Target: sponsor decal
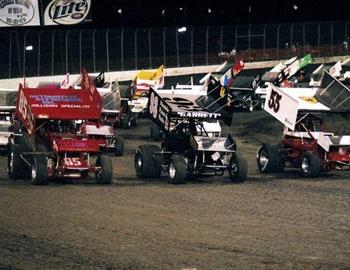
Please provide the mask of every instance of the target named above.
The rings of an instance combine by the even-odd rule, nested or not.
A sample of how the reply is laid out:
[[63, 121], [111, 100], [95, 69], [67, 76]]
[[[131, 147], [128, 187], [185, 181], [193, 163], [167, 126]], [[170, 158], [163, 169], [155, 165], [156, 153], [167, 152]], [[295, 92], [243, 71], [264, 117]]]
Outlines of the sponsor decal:
[[71, 25], [80, 23], [84, 21], [88, 15], [90, 10], [91, 4], [91, 0], [52, 0], [47, 6], [45, 10], [44, 19], [44, 25]]
[[39, 102], [46, 105], [51, 105], [56, 103], [61, 102], [73, 103], [82, 102], [82, 99], [75, 95], [30, 95], [29, 97], [37, 102]]
[[219, 117], [221, 115], [217, 113], [195, 112], [177, 112], [177, 114], [181, 117], [199, 118], [211, 118], [215, 119]]
[[38, 0], [0, 0], [0, 26], [15, 26], [36, 25], [40, 25], [39, 13], [38, 6]]
[[300, 99], [304, 100], [304, 101], [315, 104], [318, 103], [318, 100], [314, 97], [301, 96]]

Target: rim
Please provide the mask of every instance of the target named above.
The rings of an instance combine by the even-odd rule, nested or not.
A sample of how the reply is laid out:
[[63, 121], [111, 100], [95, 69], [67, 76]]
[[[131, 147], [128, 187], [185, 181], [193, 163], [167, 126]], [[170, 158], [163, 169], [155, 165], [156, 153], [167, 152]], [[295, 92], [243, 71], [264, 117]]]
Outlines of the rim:
[[230, 170], [230, 172], [232, 176], [236, 176], [238, 173], [238, 168], [237, 164], [233, 158], [231, 161]]
[[302, 161], [302, 162], [301, 166], [304, 173], [307, 174], [310, 172], [310, 168], [308, 158], [306, 157], [304, 157]]
[[269, 160], [267, 154], [264, 150], [261, 150], [260, 152], [259, 159], [259, 163], [262, 169], [265, 169], [268, 164]]
[[143, 164], [142, 159], [140, 154], [138, 153], [136, 158], [136, 162], [137, 170], [140, 171], [142, 167]]
[[37, 175], [36, 167], [34, 163], [32, 166], [31, 175], [32, 179], [35, 179]]
[[174, 179], [176, 175], [176, 167], [173, 161], [171, 161], [169, 167], [169, 175], [171, 179]]

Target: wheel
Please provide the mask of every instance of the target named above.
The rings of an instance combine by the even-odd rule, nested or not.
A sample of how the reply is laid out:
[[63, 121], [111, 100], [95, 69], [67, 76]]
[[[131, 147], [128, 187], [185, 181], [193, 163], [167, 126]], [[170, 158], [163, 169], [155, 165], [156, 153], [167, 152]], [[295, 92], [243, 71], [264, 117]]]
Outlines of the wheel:
[[250, 113], [254, 111], [254, 109], [253, 102], [251, 101], [247, 101], [245, 105], [246, 107], [246, 111]]
[[318, 155], [314, 153], [310, 152], [307, 152], [303, 154], [301, 160], [301, 172], [304, 178], [305, 177], [311, 177], [311, 178], [319, 176], [321, 171], [321, 161]]
[[155, 141], [161, 141], [162, 137], [161, 134], [161, 130], [157, 124], [153, 122], [152, 121], [150, 128], [150, 134], [151, 138]]
[[109, 184], [111, 183], [113, 171], [112, 164], [110, 157], [106, 155], [102, 155], [98, 157], [96, 161], [96, 167], [101, 167], [100, 171], [96, 172], [96, 183], [99, 184]]
[[260, 172], [264, 173], [279, 172], [283, 170], [284, 165], [282, 160], [279, 154], [277, 147], [268, 144], [266, 143], [262, 144], [258, 150], [257, 155], [257, 165]]
[[31, 183], [34, 185], [43, 185], [47, 184], [48, 180], [47, 163], [46, 156], [42, 155], [37, 155], [34, 159], [31, 169]]
[[135, 154], [134, 159], [134, 165], [137, 176], [141, 178], [155, 178], [160, 176], [161, 172], [160, 165], [162, 164], [157, 164], [157, 162], [153, 154], [155, 152], [159, 152], [160, 150], [159, 146], [153, 145], [143, 145], [138, 148], [138, 149]]
[[129, 129], [131, 126], [130, 116], [129, 114], [125, 114], [121, 121], [121, 127], [125, 129]]
[[8, 174], [11, 179], [28, 178], [30, 178], [30, 174], [31, 170], [30, 166], [22, 159], [20, 155], [23, 151], [23, 149], [21, 145], [14, 144], [10, 144], [9, 146], [8, 153], [8, 157], [7, 168]]
[[130, 121], [130, 126], [136, 127], [137, 126], [138, 126], [139, 121], [138, 116], [137, 114], [133, 114]]
[[233, 154], [229, 162], [229, 166], [228, 171], [229, 169], [229, 175], [232, 182], [238, 183], [243, 182], [246, 180], [247, 176], [247, 161], [243, 156], [238, 153], [234, 153], [236, 154]]
[[124, 150], [124, 141], [122, 137], [118, 136], [117, 139], [115, 147], [115, 156], [123, 156]]
[[169, 182], [173, 184], [183, 184], [188, 176], [187, 171], [187, 167], [186, 162], [184, 157], [179, 155], [173, 155], [170, 160], [170, 162], [168, 170], [169, 178]]
[[15, 144], [11, 144], [9, 147], [8, 158], [8, 167], [7, 165], [8, 176], [12, 179], [17, 179], [21, 177], [21, 169], [20, 169], [23, 162], [23, 161], [20, 156], [21, 152], [20, 150], [20, 146]]

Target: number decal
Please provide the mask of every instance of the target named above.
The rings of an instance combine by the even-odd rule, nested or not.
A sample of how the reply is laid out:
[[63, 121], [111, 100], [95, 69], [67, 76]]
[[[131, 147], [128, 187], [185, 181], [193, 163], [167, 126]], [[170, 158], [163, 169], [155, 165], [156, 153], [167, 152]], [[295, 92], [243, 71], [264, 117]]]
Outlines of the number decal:
[[158, 110], [158, 96], [157, 96], [153, 93], [152, 92], [150, 99], [150, 106], [149, 111], [150, 109], [150, 114], [154, 117], [152, 118], [157, 118]]
[[80, 158], [76, 157], [74, 158], [64, 158], [64, 161], [65, 165], [70, 166], [79, 166], [81, 165]]
[[279, 111], [280, 107], [280, 100], [282, 99], [282, 95], [278, 94], [278, 92], [272, 89], [270, 97], [268, 104], [269, 108], [274, 110], [275, 114], [276, 113]]

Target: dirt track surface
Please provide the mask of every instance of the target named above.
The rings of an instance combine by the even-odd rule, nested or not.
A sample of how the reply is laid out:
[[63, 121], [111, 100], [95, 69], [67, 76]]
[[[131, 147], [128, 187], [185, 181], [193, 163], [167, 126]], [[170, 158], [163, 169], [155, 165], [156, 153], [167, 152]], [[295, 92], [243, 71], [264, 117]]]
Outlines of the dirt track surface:
[[244, 184], [232, 184], [227, 177], [205, 178], [177, 186], [169, 184], [165, 175], [160, 179], [140, 180], [136, 178], [133, 167], [133, 153], [138, 145], [148, 142], [148, 121], [142, 121], [139, 128], [122, 131], [127, 143], [125, 157], [114, 158], [114, 173], [113, 184], [106, 186], [97, 186], [92, 180], [60, 183], [51, 183], [47, 186], [33, 186], [27, 181], [14, 181], [7, 178], [5, 166], [6, 158], [1, 156], [0, 191], [0, 269], [210, 269], [350, 269], [350, 173], [337, 171], [315, 179], [302, 179], [297, 171], [291, 171], [280, 174], [262, 175], [257, 172], [255, 161], [256, 145], [239, 142], [238, 147], [249, 161], [249, 177]]

